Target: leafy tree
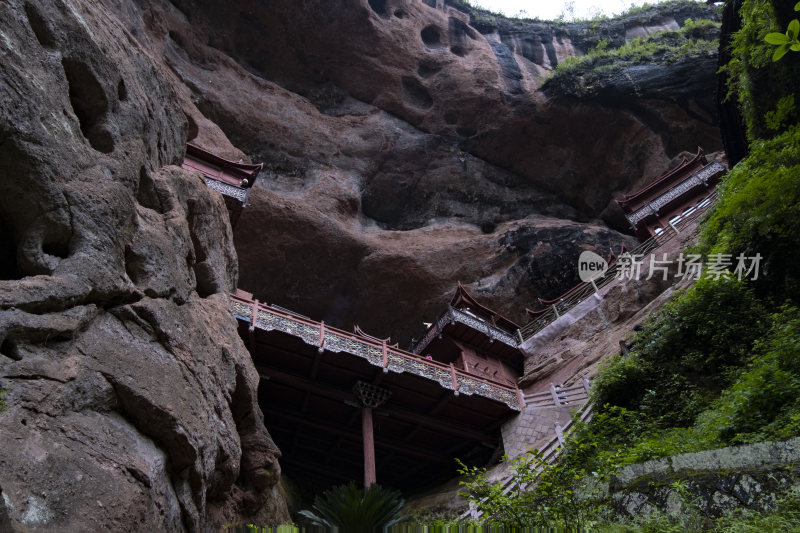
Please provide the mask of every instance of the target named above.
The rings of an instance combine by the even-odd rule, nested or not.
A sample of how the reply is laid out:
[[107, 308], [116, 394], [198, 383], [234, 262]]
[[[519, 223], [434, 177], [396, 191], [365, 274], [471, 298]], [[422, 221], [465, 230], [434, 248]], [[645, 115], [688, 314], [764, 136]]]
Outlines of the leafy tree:
[[303, 510], [298, 513], [309, 520], [313, 525], [320, 526], [347, 533], [371, 533], [381, 531], [403, 520], [401, 513], [404, 501], [399, 492], [386, 489], [374, 483], [366, 490], [357, 487], [353, 481], [346, 485], [337, 486], [326, 491], [321, 496], [317, 496], [311, 510]]

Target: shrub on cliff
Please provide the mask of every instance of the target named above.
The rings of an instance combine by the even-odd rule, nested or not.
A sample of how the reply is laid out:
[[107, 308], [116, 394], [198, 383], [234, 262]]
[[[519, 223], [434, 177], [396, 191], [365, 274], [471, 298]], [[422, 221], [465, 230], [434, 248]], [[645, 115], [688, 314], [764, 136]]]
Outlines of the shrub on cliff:
[[600, 405], [609, 404], [634, 410], [650, 421], [654, 427], [670, 427], [691, 424], [699, 413], [707, 407], [708, 399], [716, 396], [731, 382], [733, 370], [746, 364], [754, 343], [765, 331], [766, 312], [745, 284], [736, 280], [718, 280], [701, 279], [683, 296], [668, 304], [648, 322], [637, 336], [632, 353], [625, 358], [619, 357], [612, 359], [599, 375], [594, 386], [595, 401]]
[[627, 67], [634, 65], [671, 64], [681, 59], [716, 53], [717, 49], [720, 24], [711, 20], [697, 20], [687, 19], [683, 27], [675, 31], [670, 30], [658, 32], [646, 37], [635, 38], [621, 46], [614, 48], [609, 48], [606, 41], [601, 40], [596, 47], [583, 56], [565, 58], [556, 68], [544, 87], [565, 94], [584, 96], [612, 82], [614, 76]]
[[800, 304], [800, 125], [794, 124], [773, 138], [756, 140], [750, 144], [750, 155], [729, 172], [720, 188], [720, 198], [714, 213], [704, 226], [701, 238], [701, 249], [706, 252], [743, 253], [749, 257], [759, 253], [762, 257], [761, 276], [754, 282], [760, 296], [777, 299], [779, 303], [786, 298]]

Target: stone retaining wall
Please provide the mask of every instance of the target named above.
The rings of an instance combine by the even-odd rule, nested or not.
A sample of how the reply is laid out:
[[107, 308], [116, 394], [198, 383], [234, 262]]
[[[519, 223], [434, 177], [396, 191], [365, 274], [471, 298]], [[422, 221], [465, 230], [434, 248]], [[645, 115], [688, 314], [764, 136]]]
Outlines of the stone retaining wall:
[[609, 483], [610, 502], [620, 514], [635, 517], [661, 511], [673, 515], [686, 512], [688, 508], [713, 519], [734, 508], [746, 508], [759, 511], [769, 511], [786, 490], [800, 486], [800, 437], [785, 441], [761, 443], [683, 454], [624, 467]]

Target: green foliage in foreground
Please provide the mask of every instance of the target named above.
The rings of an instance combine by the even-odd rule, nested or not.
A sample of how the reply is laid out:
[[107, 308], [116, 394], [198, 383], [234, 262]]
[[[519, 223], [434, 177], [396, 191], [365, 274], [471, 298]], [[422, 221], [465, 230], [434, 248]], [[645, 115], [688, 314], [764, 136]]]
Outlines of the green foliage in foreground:
[[598, 405], [609, 404], [635, 411], [653, 427], [660, 428], [688, 425], [707, 405], [708, 399], [717, 395], [734, 380], [735, 370], [746, 365], [755, 340], [765, 332], [766, 311], [743, 281], [721, 279], [718, 283], [708, 279], [701, 279], [686, 294], [669, 303], [647, 323], [637, 337], [630, 356], [612, 358], [595, 381], [594, 398]]
[[800, 269], [800, 144], [800, 125], [793, 124], [771, 138], [752, 141], [750, 155], [729, 172], [720, 188], [720, 198], [713, 212], [703, 224], [699, 248], [704, 254], [721, 253], [750, 256], [762, 255], [758, 280], [703, 279], [652, 317], [638, 334], [630, 355], [611, 358], [595, 381], [593, 395], [600, 414], [586, 429], [598, 439], [611, 431], [625, 436], [600, 445], [597, 456], [624, 450], [620, 460], [625, 464], [686, 452], [800, 435]]
[[[794, 18], [788, 25], [787, 29], [784, 33], [778, 32], [772, 32], [767, 34], [764, 38], [765, 42], [777, 46], [772, 58], [773, 62], [780, 60], [787, 52], [791, 51], [800, 52], [800, 40], [797, 39], [800, 32], [800, 21]], [[794, 7], [794, 11], [800, 11], [800, 1]]]
[[669, 514], [659, 511], [633, 518], [622, 518], [617, 515], [604, 494], [602, 483], [615, 468], [606, 462], [607, 474], [588, 471], [570, 457], [582, 457], [586, 451], [597, 446], [597, 442], [585, 441], [586, 431], [582, 431], [583, 437], [569, 438], [567, 444], [570, 451], [564, 461], [554, 464], [543, 464], [539, 455], [534, 452], [519, 457], [511, 461], [512, 476], [516, 482], [531, 485], [528, 491], [511, 490], [505, 493], [499, 482], [489, 483], [485, 470], [461, 466], [466, 479], [461, 483], [467, 490], [462, 495], [484, 513], [480, 524], [450, 520], [427, 521], [403, 524], [403, 528], [393, 528], [389, 531], [499, 531], [546, 531], [673, 532], [708, 530], [729, 533], [795, 531], [800, 530], [800, 488], [796, 487], [776, 496], [777, 500], [769, 512], [757, 512], [744, 509], [735, 509], [716, 519], [712, 519], [702, 513], [700, 501], [690, 492], [686, 481], [676, 480], [669, 485], [680, 501], [678, 509], [673, 508]]
[[598, 471], [587, 470], [580, 459], [593, 453], [597, 443], [584, 440], [579, 436], [570, 439], [567, 459], [555, 465], [548, 464], [537, 451], [530, 451], [513, 459], [504, 456], [503, 460], [509, 464], [513, 486], [507, 491], [498, 483], [489, 483], [485, 468], [469, 467], [460, 462], [460, 472], [464, 478], [460, 483], [466, 489], [459, 494], [468, 500], [489, 519], [491, 524], [509, 527], [521, 525], [540, 527], [558, 526], [572, 531], [596, 518], [599, 509], [593, 499], [599, 495], [599, 482], [614, 473], [616, 466], [612, 457], [605, 456], [605, 463], [599, 466]]
[[[750, 142], [760, 138], [770, 138], [773, 134], [768, 119], [769, 113], [776, 111], [776, 106], [781, 99], [794, 94], [800, 83], [800, 53], [790, 53], [777, 62], [773, 61], [777, 48], [766, 40], [768, 34], [788, 32], [787, 25], [789, 18], [795, 16], [792, 3], [781, 0], [744, 0], [739, 10], [742, 26], [733, 36], [729, 50], [732, 58], [722, 70], [728, 77], [728, 98], [737, 101]], [[793, 110], [786, 124], [796, 123], [800, 117], [797, 110]]]
[[0, 389], [0, 415], [2, 415], [7, 409], [7, 405], [4, 400], [6, 394], [6, 390], [4, 389]]
[[353, 481], [347, 485], [338, 486], [325, 491], [321, 496], [317, 496], [311, 510], [302, 510], [299, 514], [313, 525], [328, 528], [340, 528], [342, 532], [353, 533], [371, 533], [375, 531], [379, 531], [404, 519], [400, 512], [405, 502], [399, 492], [389, 490], [375, 484], [365, 490], [357, 487]]

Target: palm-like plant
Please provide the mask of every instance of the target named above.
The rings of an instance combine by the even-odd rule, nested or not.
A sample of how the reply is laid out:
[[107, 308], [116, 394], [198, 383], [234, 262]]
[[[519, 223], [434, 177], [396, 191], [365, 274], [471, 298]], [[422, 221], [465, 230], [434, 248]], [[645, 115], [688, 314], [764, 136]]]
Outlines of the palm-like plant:
[[314, 524], [348, 533], [370, 533], [382, 531], [404, 519], [400, 512], [404, 504], [404, 500], [399, 492], [386, 489], [375, 484], [365, 490], [357, 487], [353, 481], [348, 484], [334, 487], [317, 496], [311, 510], [303, 510], [298, 513]]

